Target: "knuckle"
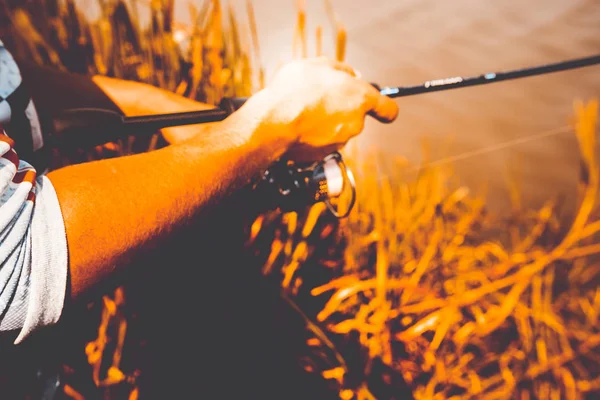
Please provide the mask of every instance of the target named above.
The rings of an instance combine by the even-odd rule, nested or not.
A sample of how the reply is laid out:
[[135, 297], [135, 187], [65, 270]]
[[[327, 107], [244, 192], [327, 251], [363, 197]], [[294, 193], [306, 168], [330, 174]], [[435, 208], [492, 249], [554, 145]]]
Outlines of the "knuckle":
[[330, 88], [334, 91], [333, 94], [339, 94], [343, 96], [350, 96], [355, 94], [355, 89], [353, 83], [348, 81], [348, 76], [336, 70], [332, 70], [330, 74], [327, 75], [326, 81]]
[[346, 142], [351, 138], [361, 133], [364, 127], [364, 117], [360, 117], [352, 120], [342, 125], [338, 131], [336, 137], [335, 142]]

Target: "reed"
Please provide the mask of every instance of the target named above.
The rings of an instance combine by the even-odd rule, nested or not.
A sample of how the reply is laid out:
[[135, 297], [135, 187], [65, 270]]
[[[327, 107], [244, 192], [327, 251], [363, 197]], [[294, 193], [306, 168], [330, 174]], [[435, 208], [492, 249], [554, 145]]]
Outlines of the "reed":
[[[294, 213], [264, 213], [250, 226], [249, 250], [266, 252], [262, 273], [281, 287], [282, 296], [306, 321], [306, 346], [305, 369], [330, 381], [342, 399], [394, 398], [394, 376], [400, 376], [417, 398], [596, 398], [600, 393], [599, 323], [600, 279], [597, 208], [598, 162], [595, 156], [598, 102], [576, 103], [573, 130], [580, 146], [582, 163], [578, 212], [568, 224], [560, 217], [559, 201], [551, 200], [539, 210], [527, 208], [520, 200], [517, 170], [507, 185], [514, 205], [509, 219], [487, 212], [485, 197], [458, 183], [450, 165], [422, 166], [416, 179], [409, 172], [415, 168], [398, 159], [391, 170], [384, 169], [376, 153], [361, 161], [350, 153], [346, 158], [356, 175], [360, 198], [348, 219], [339, 221], [329, 215], [322, 203]], [[235, 12], [217, 0], [206, 0], [189, 6], [193, 24], [184, 26], [173, 19], [174, 0], [97, 0], [101, 11], [98, 21], [84, 18], [74, 0], [54, 0], [17, 2], [0, 1], [5, 16], [0, 33], [24, 57], [62, 69], [91, 74], [102, 74], [149, 83], [213, 105], [224, 96], [247, 96], [266, 83], [261, 63], [256, 21], [251, 1], [247, 2], [248, 25], [241, 25]], [[126, 397], [137, 399], [139, 369], [121, 370], [121, 357], [127, 331], [125, 291], [121, 288], [103, 298], [97, 336], [85, 349], [94, 384], [107, 399], [113, 387], [126, 385]], [[297, 1], [298, 13], [293, 45], [295, 57], [308, 57], [305, 2]], [[329, 1], [325, 1], [336, 46], [334, 58], [345, 60], [347, 33]], [[91, 159], [132, 152], [132, 142], [123, 141], [104, 146], [85, 156]], [[349, 339], [355, 337], [365, 355], [361, 360], [347, 356]], [[323, 54], [323, 28], [318, 26], [315, 36], [317, 54]], [[85, 397], [69, 384], [64, 393], [73, 398]], [[150, 21], [140, 21], [142, 6], [149, 12]], [[111, 338], [110, 324], [117, 324], [116, 334]], [[110, 350], [105, 346], [110, 339], [118, 344]], [[144, 149], [156, 147], [156, 137]]]
[[[199, 7], [190, 4], [191, 25], [185, 25], [174, 21], [175, 0], [96, 0], [100, 11], [97, 20], [87, 19], [78, 6], [86, 4], [72, 0], [29, 1], [9, 3], [5, 0], [4, 5], [7, 21], [1, 32], [3, 39], [19, 57], [34, 60], [39, 64], [79, 73], [104, 75], [151, 84], [208, 104], [217, 104], [223, 96], [247, 97], [264, 85], [264, 70], [261, 64], [257, 36], [257, 29], [252, 7], [249, 1], [247, 11], [250, 24], [241, 25], [231, 8], [224, 10], [219, 0], [199, 0]], [[130, 153], [133, 147], [131, 141], [122, 141], [104, 146], [80, 158], [93, 159]], [[156, 136], [134, 147], [146, 151], [157, 145]], [[63, 160], [56, 167], [78, 161], [63, 155]], [[146, 20], [140, 20], [141, 9], [148, 16]]]
[[[417, 399], [446, 398], [595, 398], [600, 391], [600, 358], [596, 357], [600, 343], [598, 315], [600, 278], [598, 264], [600, 222], [597, 218], [598, 168], [596, 149], [598, 102], [575, 103], [573, 128], [581, 153], [580, 199], [577, 214], [567, 223], [559, 217], [558, 201], [551, 199], [539, 210], [526, 208], [519, 200], [518, 185], [510, 185], [515, 208], [508, 219], [485, 211], [486, 198], [456, 184], [451, 166], [422, 166], [416, 179], [407, 178], [413, 167], [398, 159], [393, 170], [384, 170], [375, 154], [354, 167], [360, 196], [355, 209], [346, 221], [334, 221], [320, 203], [308, 211], [260, 218], [252, 234], [253, 244], [260, 244], [262, 234], [276, 237], [262, 273], [277, 278], [285, 295], [306, 311], [307, 321], [322, 328], [307, 339], [307, 370], [319, 373], [338, 387], [341, 398], [374, 398], [366, 378], [356, 381], [355, 376], [368, 377], [374, 360], [379, 360], [403, 377]], [[344, 359], [344, 339], [354, 334], [369, 357], [362, 365]], [[321, 284], [311, 277], [317, 268], [328, 278]], [[389, 387], [385, 398], [395, 398]]]
[[[92, 0], [85, 2], [71, 0], [30, 0], [24, 1], [0, 0], [0, 36], [18, 57], [33, 60], [38, 64], [78, 73], [104, 75], [147, 83], [208, 104], [216, 104], [225, 96], [246, 97], [264, 86], [264, 72], [259, 54], [257, 27], [251, 2], [247, 3], [248, 24], [241, 25], [232, 7], [224, 8], [219, 0], [203, 0], [189, 5], [192, 23], [187, 26], [174, 20], [175, 0]], [[96, 338], [85, 345], [85, 353], [97, 391], [81, 390], [80, 373], [65, 364], [64, 391], [69, 398], [80, 399], [92, 397], [136, 399], [139, 394], [137, 379], [143, 369], [123, 367], [121, 363], [128, 326], [125, 288], [120, 287], [113, 293], [104, 295], [101, 302], [90, 304], [90, 310], [96, 310], [99, 318]], [[157, 134], [147, 140], [130, 138], [91, 149], [80, 149], [72, 153], [58, 155], [50, 168], [56, 168], [74, 163], [152, 150], [160, 143]], [[92, 1], [96, 1], [100, 12], [97, 19], [89, 20], [81, 10]], [[142, 21], [141, 14], [149, 16]]]

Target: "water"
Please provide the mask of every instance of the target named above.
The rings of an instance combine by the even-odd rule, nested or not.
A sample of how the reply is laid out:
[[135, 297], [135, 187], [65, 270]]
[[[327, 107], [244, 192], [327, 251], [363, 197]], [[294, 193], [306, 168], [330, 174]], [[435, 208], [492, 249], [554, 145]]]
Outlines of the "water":
[[[363, 78], [385, 85], [409, 84], [456, 75], [471, 75], [558, 61], [600, 53], [600, 0], [502, 1], [455, 0], [451, 2], [428, 0], [366, 2], [354, 0], [332, 1], [336, 11], [348, 30], [347, 60], [362, 72]], [[420, 145], [423, 137], [430, 137], [434, 157], [459, 154], [563, 126], [570, 121], [573, 100], [600, 96], [600, 66], [486, 86], [425, 95], [398, 100], [401, 112], [398, 122], [388, 126], [368, 122], [365, 133], [357, 140], [368, 147], [372, 146], [417, 162], [421, 159]], [[577, 144], [573, 135], [565, 134], [522, 143], [513, 147], [465, 159], [456, 163], [457, 173], [470, 185], [476, 187], [485, 182], [488, 186], [491, 207], [503, 209], [507, 206], [506, 175], [508, 164], [519, 159], [525, 201], [537, 206], [562, 192], [574, 196], [579, 168]], [[268, 65], [276, 64], [281, 56], [290, 55], [294, 16], [291, 2], [255, 1], [258, 22]], [[309, 33], [318, 24], [328, 24], [321, 2], [311, 0], [308, 10]], [[445, 153], [435, 151], [436, 145], [452, 136], [455, 144]]]
[[[365, 79], [384, 85], [406, 85], [449, 76], [478, 74], [522, 67], [600, 53], [600, 0], [534, 0], [526, 1], [504, 0], [491, 1], [471, 0], [380, 0], [376, 1], [332, 0], [333, 7], [348, 31], [347, 61], [360, 70]], [[379, 148], [393, 156], [403, 156], [414, 162], [421, 161], [421, 139], [430, 137], [434, 158], [468, 152], [564, 126], [571, 118], [573, 100], [600, 97], [600, 66], [481, 87], [423, 95], [398, 100], [401, 110], [398, 122], [385, 126], [369, 121], [363, 135], [356, 140], [364, 148]], [[537, 205], [560, 193], [574, 194], [579, 166], [577, 145], [573, 135], [566, 134], [525, 142], [513, 147], [465, 159], [456, 163], [457, 172], [471, 187], [487, 183], [492, 207], [503, 209], [507, 206], [505, 178], [508, 164], [519, 159], [526, 202]], [[267, 81], [279, 64], [292, 59], [293, 30], [296, 19], [295, 0], [254, 0], [263, 63], [267, 68]], [[311, 0], [307, 2], [308, 52], [314, 55], [315, 48], [314, 32], [319, 24], [324, 27], [324, 51], [330, 55], [334, 54], [333, 32], [322, 0]], [[176, 20], [188, 22], [188, 1], [176, 0]], [[230, 0], [231, 5], [243, 24], [246, 20], [246, 0]], [[435, 149], [450, 137], [454, 145], [445, 153]]]

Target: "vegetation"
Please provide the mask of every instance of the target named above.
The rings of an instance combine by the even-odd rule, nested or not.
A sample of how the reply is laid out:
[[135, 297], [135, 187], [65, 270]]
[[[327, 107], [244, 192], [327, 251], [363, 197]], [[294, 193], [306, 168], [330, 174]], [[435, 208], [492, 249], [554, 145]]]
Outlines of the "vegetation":
[[[450, 165], [422, 165], [416, 179], [407, 178], [412, 167], [399, 160], [393, 170], [383, 172], [376, 154], [359, 163], [357, 157], [348, 158], [357, 178], [359, 201], [348, 219], [339, 221], [329, 215], [322, 203], [301, 211], [283, 214], [276, 212], [261, 215], [251, 227], [248, 245], [251, 250], [266, 252], [262, 273], [281, 287], [282, 297], [305, 318], [308, 338], [304, 368], [330, 380], [342, 399], [394, 398], [394, 373], [408, 384], [416, 398], [578, 398], [599, 396], [600, 390], [600, 319], [600, 278], [597, 211], [598, 173], [596, 142], [598, 102], [576, 103], [574, 130], [580, 146], [582, 163], [578, 213], [566, 226], [555, 199], [536, 211], [520, 205], [517, 185], [511, 186], [514, 209], [509, 219], [487, 213], [485, 198], [458, 184]], [[173, 20], [174, 0], [97, 0], [102, 14], [93, 22], [83, 17], [75, 0], [14, 1], [0, 0], [4, 15], [2, 39], [38, 63], [77, 72], [107, 75], [149, 83], [213, 105], [224, 96], [247, 96], [265, 84], [252, 5], [247, 3], [248, 29], [242, 26], [232, 8], [224, 8], [219, 0], [207, 0], [188, 6], [193, 23], [186, 27]], [[85, 349], [96, 387], [108, 397], [113, 386], [125, 387], [130, 400], [138, 396], [137, 380], [143, 366], [122, 370], [121, 359], [127, 328], [123, 287], [104, 297], [98, 335]], [[303, 3], [299, 1], [293, 52], [296, 57], [307, 57], [306, 16]], [[346, 31], [329, 5], [325, 2], [336, 36], [336, 59], [345, 58]], [[94, 158], [132, 152], [131, 142], [118, 142], [98, 148], [87, 157]], [[360, 344], [362, 357], [347, 357], [347, 346], [352, 340]], [[322, 27], [315, 34], [317, 54], [322, 54]], [[69, 384], [64, 390], [72, 398], [85, 397]], [[374, 374], [382, 375], [379, 389], [368, 383]], [[138, 15], [142, 7], [149, 11], [150, 20], [143, 23]], [[156, 136], [145, 149], [156, 147]]]

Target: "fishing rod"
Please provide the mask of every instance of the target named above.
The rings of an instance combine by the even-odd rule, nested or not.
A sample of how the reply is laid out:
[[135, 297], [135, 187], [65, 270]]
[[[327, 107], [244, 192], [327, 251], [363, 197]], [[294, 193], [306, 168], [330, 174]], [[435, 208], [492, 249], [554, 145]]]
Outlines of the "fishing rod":
[[[60, 148], [69, 147], [91, 147], [105, 143], [128, 136], [150, 135], [163, 128], [177, 126], [215, 122], [223, 120], [243, 105], [247, 98], [226, 98], [216, 108], [197, 111], [137, 116], [124, 116], [120, 113], [105, 109], [87, 108], [67, 110], [54, 119], [53, 145]], [[470, 77], [451, 77], [426, 81], [420, 85], [391, 87], [380, 87], [376, 84], [372, 84], [383, 95], [393, 98], [397, 98], [467, 87], [484, 85], [509, 80], [541, 75], [600, 64], [600, 54], [592, 56], [532, 67], [501, 72], [487, 73]], [[80, 134], [84, 128], [86, 133]]]
[[[151, 135], [167, 127], [216, 122], [223, 120], [242, 106], [247, 98], [224, 98], [217, 108], [198, 111], [138, 116], [126, 116], [110, 110], [89, 108], [67, 110], [55, 118], [53, 134], [50, 140], [52, 146], [63, 149], [76, 148], [88, 148], [131, 136]], [[325, 202], [331, 212], [340, 219], [350, 214], [356, 199], [356, 189], [352, 172], [346, 167], [340, 154], [335, 152], [321, 161], [308, 165], [303, 165], [283, 160], [267, 170], [262, 177], [259, 186], [278, 208], [285, 210], [292, 210], [321, 201]], [[600, 54], [543, 65], [500, 72], [494, 72], [468, 77], [453, 77], [431, 80], [412, 86], [382, 87], [372, 83], [382, 94], [393, 98], [397, 98], [448, 90], [476, 86], [575, 69], [600, 64]], [[339, 211], [333, 204], [332, 200], [341, 196], [345, 189], [350, 189], [351, 198], [345, 211]]]
[[470, 77], [452, 77], [427, 81], [420, 85], [400, 87], [388, 87], [380, 88], [374, 85], [379, 89], [381, 94], [392, 98], [396, 98], [428, 93], [474, 86], [479, 86], [503, 81], [543, 75], [545, 74], [569, 70], [600, 64], [600, 54], [592, 56], [574, 59], [543, 65], [501, 72], [493, 72]]

